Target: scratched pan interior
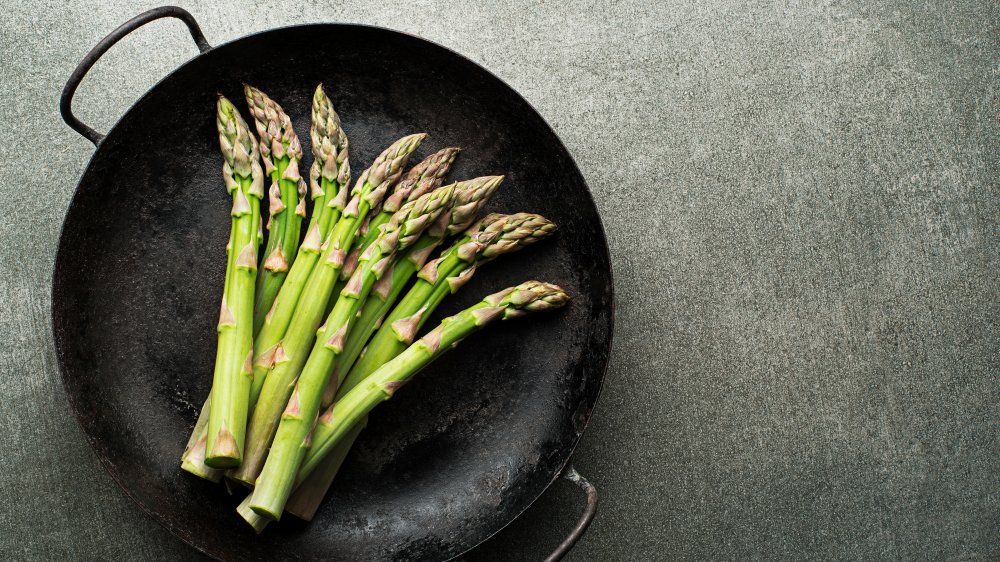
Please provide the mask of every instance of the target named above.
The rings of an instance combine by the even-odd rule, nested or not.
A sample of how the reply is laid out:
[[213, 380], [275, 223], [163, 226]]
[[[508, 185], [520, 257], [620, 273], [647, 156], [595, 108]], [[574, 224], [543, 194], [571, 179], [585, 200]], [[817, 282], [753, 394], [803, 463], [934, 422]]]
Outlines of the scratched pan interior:
[[[361, 26], [319, 25], [269, 31], [218, 47], [183, 66], [152, 89], [120, 120], [97, 150], [78, 187], [63, 228], [54, 276], [53, 317], [58, 355], [71, 405], [103, 464], [128, 494], [179, 538], [210, 555], [226, 559], [429, 559], [455, 556], [478, 544], [515, 518], [541, 494], [569, 458], [596, 402], [608, 358], [612, 323], [612, 285], [608, 251], [598, 213], [579, 171], [554, 133], [517, 93], [479, 66], [440, 46], [395, 32]], [[178, 469], [179, 456], [211, 383], [218, 304], [223, 280], [230, 205], [222, 180], [214, 118], [215, 95], [223, 92], [245, 110], [240, 84], [247, 81], [265, 90], [289, 111], [308, 155], [309, 104], [314, 86], [322, 81], [341, 115], [351, 143], [351, 162], [356, 176], [385, 145], [405, 134], [421, 131], [431, 134], [415, 158], [449, 145], [463, 148], [451, 178], [503, 173], [508, 177], [487, 210], [540, 212], [561, 225], [557, 236], [482, 268], [472, 282], [442, 306], [441, 315], [457, 311], [493, 291], [533, 277], [560, 284], [573, 296], [572, 305], [561, 311], [503, 323], [471, 337], [375, 412], [316, 519], [307, 525], [289, 516], [257, 538], [233, 511], [239, 499]]]

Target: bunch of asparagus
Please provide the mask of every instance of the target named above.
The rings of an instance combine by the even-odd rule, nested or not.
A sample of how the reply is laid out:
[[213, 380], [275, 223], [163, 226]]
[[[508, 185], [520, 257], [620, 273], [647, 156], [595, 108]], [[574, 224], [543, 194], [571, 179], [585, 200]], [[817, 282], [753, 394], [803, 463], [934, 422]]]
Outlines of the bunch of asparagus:
[[[540, 215], [528, 213], [479, 215], [504, 176], [487, 176], [445, 184], [444, 180], [460, 149], [440, 149], [404, 173], [407, 163], [427, 135], [404, 136], [386, 148], [350, 187], [349, 143], [338, 115], [321, 85], [313, 97], [310, 136], [313, 158], [307, 186], [298, 169], [304, 155], [290, 118], [278, 103], [256, 88], [245, 86], [245, 97], [257, 134], [256, 138], [232, 102], [220, 96], [216, 109], [225, 185], [233, 200], [231, 234], [218, 330], [218, 347], [212, 387], [180, 461], [183, 470], [218, 483], [223, 477], [252, 489], [236, 511], [259, 532], [286, 511], [306, 520], [311, 519], [374, 406], [390, 398], [412, 376], [474, 331], [490, 323], [564, 305], [569, 297], [556, 285], [531, 280], [490, 295], [424, 333], [423, 326], [443, 300], [460, 289], [483, 264], [551, 235], [557, 226]], [[260, 211], [266, 173], [270, 177], [266, 244], [258, 268], [258, 253], [265, 234]], [[308, 192], [313, 205], [304, 237], [300, 236]]]

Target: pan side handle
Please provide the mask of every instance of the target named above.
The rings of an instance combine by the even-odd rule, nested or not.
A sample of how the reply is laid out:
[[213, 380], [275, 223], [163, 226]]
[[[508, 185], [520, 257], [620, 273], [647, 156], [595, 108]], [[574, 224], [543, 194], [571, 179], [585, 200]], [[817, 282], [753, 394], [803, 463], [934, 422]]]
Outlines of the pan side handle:
[[76, 90], [87, 73], [102, 55], [128, 34], [151, 21], [167, 17], [174, 17], [185, 23], [200, 52], [204, 53], [211, 48], [194, 17], [187, 10], [174, 6], [161, 6], [145, 12], [126, 22], [111, 32], [86, 54], [69, 78], [63, 90], [60, 101], [60, 112], [65, 122], [73, 129], [97, 146], [105, 136], [79, 120], [72, 112], [72, 101]]
[[573, 548], [592, 522], [597, 512], [598, 497], [596, 487], [576, 471], [575, 467], [571, 463], [566, 466], [560, 477], [576, 485], [585, 493], [586, 505], [584, 510], [571, 532], [549, 556], [545, 558], [545, 562], [556, 562], [560, 560]]

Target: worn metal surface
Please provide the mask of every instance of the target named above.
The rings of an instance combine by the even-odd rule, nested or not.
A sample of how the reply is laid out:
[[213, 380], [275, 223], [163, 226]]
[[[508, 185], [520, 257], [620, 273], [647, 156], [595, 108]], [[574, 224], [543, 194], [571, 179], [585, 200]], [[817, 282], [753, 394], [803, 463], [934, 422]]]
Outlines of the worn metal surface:
[[[445, 2], [371, 2], [279, 2], [265, 15], [236, 2], [179, 2], [199, 17], [210, 40], [218, 42], [279, 25], [316, 21], [359, 21], [410, 31], [456, 49], [506, 79], [550, 121], [579, 164], [609, 228], [619, 298], [615, 351], [600, 405], [575, 457], [576, 466], [601, 489], [601, 511], [570, 559], [997, 558], [1000, 553], [1000, 386], [997, 381], [1000, 233], [998, 229], [1000, 13], [994, 1], [961, 0], [949, 3], [877, 2], [480, 2], [457, 9]], [[8, 559], [72, 558], [187, 559], [191, 552], [140, 512], [101, 470], [70, 415], [55, 371], [48, 323], [50, 274], [59, 225], [92, 146], [63, 125], [54, 106], [60, 89], [79, 57], [112, 27], [154, 3], [124, 2], [10, 2], [0, 28], [5, 69], [0, 116], [8, 129], [0, 153], [15, 171], [0, 178], [3, 208], [0, 329], [4, 428], [0, 440], [7, 468], [0, 476], [0, 552]], [[197, 51], [180, 23], [155, 24], [113, 49], [83, 85], [77, 107], [83, 118], [102, 131], [157, 80]], [[575, 487], [563, 482], [481, 552], [476, 559], [527, 558], [559, 542], [584, 504]]]

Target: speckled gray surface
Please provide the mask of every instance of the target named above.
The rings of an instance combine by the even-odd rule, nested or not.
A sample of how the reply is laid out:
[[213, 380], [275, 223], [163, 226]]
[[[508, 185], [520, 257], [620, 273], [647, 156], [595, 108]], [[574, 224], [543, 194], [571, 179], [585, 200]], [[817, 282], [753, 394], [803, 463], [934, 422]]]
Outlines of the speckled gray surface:
[[[575, 462], [600, 488], [602, 503], [598, 518], [571, 558], [620, 560], [774, 558], [995, 559], [1000, 556], [1000, 329], [997, 324], [1000, 265], [1000, 5], [993, 1], [919, 2], [816, 1], [810, 2], [481, 2], [456, 9], [445, 2], [407, 1], [275, 2], [267, 15], [251, 13], [244, 2], [178, 2], [195, 14], [213, 44], [274, 26], [317, 21], [365, 22], [412, 32], [460, 51], [510, 82], [550, 121], [578, 161], [605, 218], [618, 279], [617, 345], [601, 402]], [[0, 22], [0, 119], [9, 131], [0, 145], [7, 172], [1, 179], [0, 260], [0, 363], [4, 429], [0, 434], [0, 558], [172, 560], [195, 556], [130, 503], [101, 469], [69, 413], [55, 367], [48, 317], [50, 275], [60, 221], [92, 148], [57, 117], [58, 93], [78, 59], [109, 30], [153, 3], [12, 1]], [[107, 55], [83, 86], [76, 107], [85, 120], [104, 130], [150, 85], [196, 51], [178, 22], [148, 25]], [[532, 559], [557, 542], [581, 506], [576, 493], [562, 484], [472, 559]]]

